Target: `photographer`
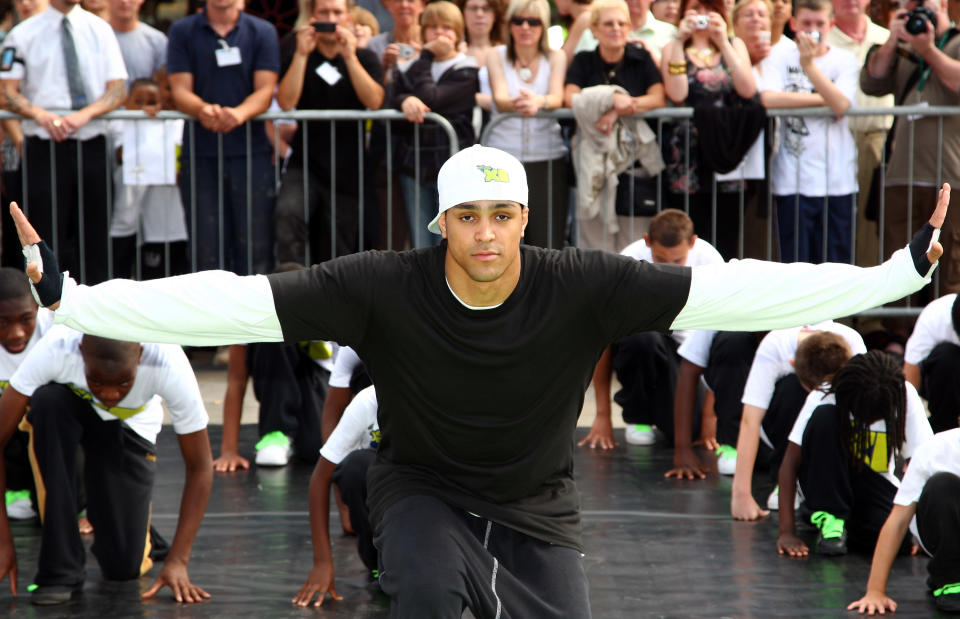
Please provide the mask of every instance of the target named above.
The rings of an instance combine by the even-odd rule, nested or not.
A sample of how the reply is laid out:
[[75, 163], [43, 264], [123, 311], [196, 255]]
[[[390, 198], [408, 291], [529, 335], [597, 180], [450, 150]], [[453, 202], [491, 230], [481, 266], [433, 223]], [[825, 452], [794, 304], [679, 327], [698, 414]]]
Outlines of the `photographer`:
[[[302, 152], [303, 136], [298, 133], [291, 142], [294, 149], [277, 201], [276, 224], [276, 256], [279, 263], [290, 261], [304, 263], [325, 261], [336, 255], [351, 253], [358, 249], [360, 177], [353, 172], [362, 168], [361, 158], [366, 156], [358, 144], [356, 121], [318, 121], [306, 121], [310, 146], [308, 152]], [[384, 99], [381, 66], [374, 52], [356, 47], [356, 38], [349, 26], [347, 0], [313, 0], [310, 22], [285, 39], [281, 47], [283, 71], [277, 94], [278, 103], [282, 109], [350, 109], [354, 110], [379, 109]], [[331, 214], [334, 201], [336, 205], [335, 245], [331, 246]], [[305, 219], [304, 196], [305, 179], [308, 189], [309, 226]], [[331, 140], [335, 140], [336, 168], [331, 167]], [[337, 173], [334, 194], [331, 173]], [[307, 261], [307, 243], [311, 243], [311, 253]]]
[[[931, 0], [921, 3], [913, 0], [895, 14], [890, 24], [890, 38], [870, 52], [860, 76], [862, 90], [865, 94], [877, 96], [891, 93], [896, 95], [896, 105], [956, 106], [960, 101], [960, 38], [950, 26], [951, 19], [960, 18], [960, 5], [955, 1]], [[918, 229], [930, 214], [924, 205], [936, 194], [936, 183], [960, 181], [960, 116], [942, 117], [942, 130], [937, 130], [941, 119], [931, 117], [899, 117], [895, 124], [893, 146], [886, 172], [884, 225], [882, 242], [883, 256], [888, 256]], [[946, 218], [941, 241], [945, 249], [940, 277], [940, 294], [960, 291], [960, 261], [956, 258], [960, 247], [960, 216], [954, 213]], [[938, 164], [943, 166], [938, 177]], [[912, 218], [908, 206], [912, 203]]]

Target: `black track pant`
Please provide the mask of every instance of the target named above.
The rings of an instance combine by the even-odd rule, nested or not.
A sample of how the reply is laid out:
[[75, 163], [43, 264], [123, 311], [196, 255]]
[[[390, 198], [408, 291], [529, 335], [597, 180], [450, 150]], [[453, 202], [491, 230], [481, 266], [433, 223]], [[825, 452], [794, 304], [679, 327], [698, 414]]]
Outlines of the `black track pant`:
[[891, 510], [897, 489], [887, 478], [865, 466], [859, 467], [852, 465], [840, 437], [840, 424], [850, 422], [835, 406], [821, 406], [814, 411], [803, 434], [802, 459], [798, 479], [805, 498], [805, 503], [811, 512], [824, 511], [845, 520], [850, 547], [860, 552], [871, 553], [875, 547], [879, 533]]
[[[624, 421], [628, 424], [655, 424], [672, 442], [673, 432], [673, 399], [679, 366], [679, 358], [676, 352], [677, 345], [670, 335], [656, 332], [643, 332], [623, 338], [612, 346], [612, 367], [622, 387], [614, 396], [614, 401], [622, 407]], [[699, 431], [699, 425], [694, 424], [695, 430]]]
[[933, 555], [927, 565], [928, 575], [927, 584], [932, 590], [946, 585], [960, 582], [960, 538], [957, 534], [960, 529], [960, 477], [952, 473], [942, 472], [930, 477], [925, 485], [918, 502], [916, 516], [919, 535], [924, 548]]
[[587, 581], [580, 553], [574, 549], [552, 545], [453, 507], [436, 498], [412, 495], [397, 502], [387, 510], [377, 528], [376, 544], [380, 552], [380, 586], [391, 598], [391, 618], [460, 618], [464, 608], [469, 607], [476, 619], [557, 618], [581, 619], [590, 617]]
[[741, 397], [758, 344], [757, 336], [753, 333], [731, 332], [718, 332], [711, 345], [709, 361], [703, 373], [704, 379], [715, 396], [714, 408], [717, 418], [717, 440], [722, 444], [736, 446], [738, 437], [742, 411]]
[[259, 427], [260, 436], [279, 430], [291, 438], [295, 457], [314, 463], [319, 456], [319, 450], [322, 445], [321, 414], [328, 387], [329, 372], [319, 366], [295, 345], [278, 343], [249, 344], [247, 351], [247, 362], [253, 382], [254, 392], [260, 404]]
[[758, 463], [768, 468], [769, 473], [774, 482], [777, 481], [779, 469], [785, 453], [790, 432], [808, 394], [800, 383], [795, 374], [790, 374], [779, 379], [775, 386], [773, 395], [761, 425], [764, 434], [772, 444], [772, 448], [761, 440]]
[[84, 450], [84, 474], [87, 496], [87, 515], [96, 532], [92, 550], [106, 579], [125, 580], [137, 578], [152, 566], [148, 537], [151, 495], [156, 465], [156, 447], [118, 421], [103, 421], [88, 404], [65, 386], [51, 383], [34, 391], [27, 419], [31, 427], [31, 445], [37, 467], [34, 472], [43, 523], [38, 567], [35, 583], [41, 585], [75, 585], [84, 581], [85, 550], [77, 527], [76, 468], [78, 446]]
[[352, 452], [337, 465], [333, 473], [332, 480], [339, 488], [342, 499], [349, 509], [351, 525], [357, 536], [358, 553], [365, 566], [371, 570], [378, 568], [378, 554], [373, 542], [373, 534], [369, 519], [369, 512], [367, 506], [367, 470], [374, 460], [377, 453], [372, 449], [360, 449]]
[[923, 391], [928, 400], [931, 415], [930, 419], [931, 427], [935, 433], [958, 427], [958, 415], [960, 415], [960, 381], [956, 380], [960, 369], [960, 347], [946, 341], [935, 347], [921, 365], [923, 380]]

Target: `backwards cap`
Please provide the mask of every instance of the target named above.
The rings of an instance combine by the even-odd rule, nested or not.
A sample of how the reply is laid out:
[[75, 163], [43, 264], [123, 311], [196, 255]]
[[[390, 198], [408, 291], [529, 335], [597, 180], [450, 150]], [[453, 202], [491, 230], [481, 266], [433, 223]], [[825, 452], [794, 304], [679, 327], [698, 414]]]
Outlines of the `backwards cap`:
[[437, 234], [441, 233], [438, 223], [440, 215], [450, 208], [463, 203], [480, 200], [512, 201], [526, 207], [528, 203], [528, 189], [525, 171], [520, 161], [508, 153], [498, 149], [479, 145], [475, 145], [460, 151], [448, 159], [439, 170], [437, 179], [439, 198], [439, 207], [437, 216], [428, 224], [428, 231]]

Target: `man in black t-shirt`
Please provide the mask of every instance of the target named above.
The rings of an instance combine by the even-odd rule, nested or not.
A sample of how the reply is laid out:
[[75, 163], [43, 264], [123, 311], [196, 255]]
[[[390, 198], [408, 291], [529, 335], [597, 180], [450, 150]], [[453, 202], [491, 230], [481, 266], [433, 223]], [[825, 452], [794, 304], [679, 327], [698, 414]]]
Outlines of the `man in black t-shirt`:
[[[28, 272], [44, 305], [57, 309], [55, 320], [82, 331], [123, 339], [209, 344], [244, 341], [333, 340], [354, 347], [377, 382], [381, 443], [368, 475], [368, 506], [380, 559], [380, 587], [391, 596], [393, 617], [460, 617], [465, 606], [481, 617], [589, 617], [590, 610], [583, 562], [578, 493], [573, 478], [573, 434], [594, 365], [608, 343], [641, 330], [780, 328], [855, 313], [909, 294], [926, 284], [943, 249], [933, 237], [945, 216], [950, 190], [945, 186], [930, 224], [885, 264], [867, 270], [849, 265], [777, 264], [751, 260], [689, 268], [648, 263], [602, 251], [544, 249], [520, 244], [529, 215], [527, 182], [521, 162], [501, 150], [475, 145], [449, 158], [438, 174], [439, 213], [427, 228], [443, 236], [442, 245], [405, 252], [363, 252], [290, 273], [244, 277], [213, 271], [146, 282], [115, 280], [93, 288], [79, 286], [59, 272], [56, 260], [17, 207], [11, 207], [27, 255]], [[314, 568], [293, 601], [300, 605], [319, 604], [335, 582], [328, 549], [314, 539]], [[316, 507], [318, 474], [311, 481], [311, 510]]]
[[[317, 120], [303, 122], [291, 143], [293, 153], [278, 198], [276, 217], [276, 257], [278, 263], [293, 262], [308, 264], [358, 250], [359, 196], [363, 175], [356, 172], [363, 167], [364, 130], [362, 122]], [[357, 49], [355, 36], [347, 26], [349, 18], [346, 0], [313, 0], [310, 22], [285, 39], [282, 51], [282, 75], [277, 94], [278, 103], [283, 110], [353, 110], [378, 109], [383, 102], [382, 71], [377, 55], [365, 49]], [[335, 244], [331, 246], [331, 215], [335, 207]], [[304, 210], [305, 196], [310, 219], [307, 225]], [[333, 30], [319, 33], [315, 26]], [[304, 195], [305, 182], [310, 194]]]

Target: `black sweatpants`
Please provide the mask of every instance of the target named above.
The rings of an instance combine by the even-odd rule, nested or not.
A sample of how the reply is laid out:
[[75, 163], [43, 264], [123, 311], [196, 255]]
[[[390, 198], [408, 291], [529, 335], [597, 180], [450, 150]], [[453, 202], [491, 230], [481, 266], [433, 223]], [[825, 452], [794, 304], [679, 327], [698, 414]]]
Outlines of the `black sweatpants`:
[[746, 332], [718, 332], [712, 341], [708, 364], [703, 373], [704, 380], [715, 396], [714, 408], [717, 418], [717, 439], [720, 444], [736, 446], [737, 442], [742, 412], [742, 395], [758, 344], [757, 334]]
[[795, 374], [790, 374], [781, 378], [776, 382], [773, 395], [761, 425], [762, 430], [772, 445], [767, 445], [761, 440], [758, 453], [758, 464], [767, 467], [772, 480], [776, 483], [781, 463], [785, 454], [789, 435], [808, 394], [800, 383]]
[[[676, 342], [669, 334], [654, 332], [642, 332], [621, 339], [612, 346], [612, 367], [622, 387], [613, 397], [614, 401], [622, 407], [624, 422], [628, 424], [654, 424], [673, 442], [673, 399], [679, 367]], [[693, 422], [694, 433], [699, 432], [699, 423]]]
[[923, 393], [927, 399], [931, 415], [930, 422], [932, 429], [936, 433], [957, 427], [960, 413], [960, 381], [956, 380], [960, 369], [960, 347], [948, 342], [937, 344], [921, 365]]
[[319, 456], [319, 450], [322, 445], [321, 422], [322, 411], [328, 387], [329, 372], [321, 367], [296, 345], [279, 343], [255, 343], [247, 346], [247, 363], [253, 382], [254, 392], [260, 404], [258, 429], [261, 436], [278, 430], [292, 438], [292, 446], [295, 457], [314, 463]]
[[155, 446], [116, 420], [103, 421], [89, 404], [63, 385], [51, 383], [36, 390], [31, 398], [27, 419], [31, 427], [31, 445], [36, 464], [35, 474], [41, 517], [43, 522], [40, 553], [35, 583], [41, 585], [75, 585], [84, 581], [85, 550], [77, 527], [76, 456], [78, 446], [84, 450], [84, 475], [87, 497], [87, 515], [96, 532], [92, 549], [107, 580], [130, 580], [138, 577], [151, 568], [149, 534], [151, 496], [156, 464]]
[[67, 270], [82, 283], [95, 284], [108, 279], [108, 265], [109, 229], [107, 189], [112, 183], [108, 169], [106, 141], [102, 135], [85, 141], [69, 139], [59, 143], [37, 137], [27, 137], [24, 143], [24, 159], [26, 166], [26, 190], [24, 194], [24, 205], [31, 222], [41, 236], [56, 253], [62, 270]]
[[849, 423], [847, 416], [834, 406], [821, 406], [815, 410], [805, 429], [801, 448], [802, 458], [798, 479], [805, 498], [805, 503], [812, 512], [825, 511], [845, 521], [850, 547], [860, 552], [870, 553], [874, 550], [879, 533], [891, 510], [897, 489], [890, 481], [864, 464], [861, 468], [852, 464], [843, 446], [840, 435], [841, 423]]
[[367, 470], [375, 459], [376, 451], [372, 449], [360, 449], [352, 452], [337, 465], [332, 476], [332, 482], [338, 486], [342, 499], [349, 509], [351, 525], [357, 537], [358, 554], [366, 567], [371, 570], [378, 569], [378, 554], [373, 542], [373, 533], [369, 518], [369, 511], [367, 507]]
[[927, 584], [932, 589], [937, 589], [945, 585], [960, 582], [960, 536], [956, 535], [960, 528], [960, 478], [955, 473], [941, 472], [932, 476], [927, 480], [918, 502], [916, 515], [918, 532], [924, 547], [933, 556], [927, 564], [928, 575]]
[[14, 433], [5, 447], [3, 455], [6, 468], [6, 490], [27, 490], [34, 491], [33, 477], [29, 457], [29, 434], [18, 429]]
[[395, 619], [459, 618], [468, 606], [477, 619], [558, 618], [580, 619], [590, 617], [588, 590], [581, 554], [574, 549], [549, 544], [451, 506], [436, 498], [425, 496], [411, 496], [398, 501], [387, 510], [377, 528], [375, 543], [380, 552], [380, 587], [391, 599], [391, 616]]

